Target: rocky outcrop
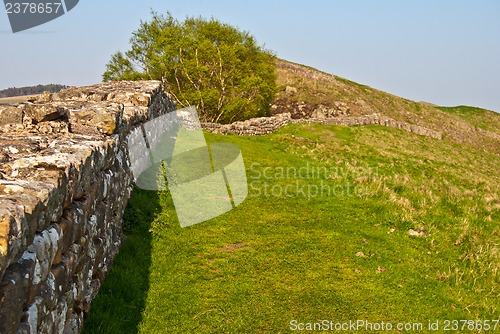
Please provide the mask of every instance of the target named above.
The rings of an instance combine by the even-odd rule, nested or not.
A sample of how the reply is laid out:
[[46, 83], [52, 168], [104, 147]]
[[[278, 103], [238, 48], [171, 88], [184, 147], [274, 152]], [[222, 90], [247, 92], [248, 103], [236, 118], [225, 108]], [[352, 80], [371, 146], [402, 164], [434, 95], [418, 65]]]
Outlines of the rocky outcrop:
[[132, 178], [126, 140], [127, 134], [139, 124], [175, 109], [175, 105], [163, 92], [159, 81], [110, 83], [80, 88], [70, 88], [45, 97], [41, 100], [16, 106], [0, 106], [0, 333], [76, 333], [80, 331], [84, 314], [89, 311], [90, 303], [95, 296], [118, 250], [122, 236], [121, 218], [129, 196]]
[[346, 103], [336, 101], [338, 102], [335, 102], [333, 107], [328, 107], [320, 104], [314, 109], [312, 113], [311, 118], [320, 119], [325, 119], [340, 116], [346, 116], [350, 114], [350, 109], [348, 105]]

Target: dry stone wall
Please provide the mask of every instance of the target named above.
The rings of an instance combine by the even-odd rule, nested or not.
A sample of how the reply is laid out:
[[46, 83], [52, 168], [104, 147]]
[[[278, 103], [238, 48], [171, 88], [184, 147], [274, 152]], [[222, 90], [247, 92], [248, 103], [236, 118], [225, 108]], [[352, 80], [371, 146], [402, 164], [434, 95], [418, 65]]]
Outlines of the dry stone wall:
[[291, 122], [291, 117], [289, 113], [283, 113], [285, 114], [280, 114], [270, 117], [265, 117], [255, 118], [248, 120], [235, 122], [230, 124], [208, 123], [202, 123], [202, 128], [213, 133], [224, 134], [251, 135], [265, 135], [276, 131]]
[[215, 133], [226, 134], [249, 135], [263, 135], [271, 133], [290, 123], [309, 123], [332, 124], [347, 126], [371, 125], [375, 124], [380, 125], [397, 128], [413, 133], [438, 139], [442, 139], [443, 136], [441, 132], [435, 131], [418, 125], [397, 121], [388, 117], [375, 114], [360, 116], [341, 116], [317, 118], [310, 118], [292, 119], [290, 112], [268, 117], [254, 118], [246, 121], [236, 122], [229, 124], [206, 123], [202, 124], [203, 128], [208, 131]]
[[159, 81], [111, 83], [79, 88], [70, 88], [55, 94], [44, 95], [38, 100], [16, 106], [0, 106], [0, 333], [77, 333], [81, 330], [83, 318], [109, 269], [120, 244], [122, 236], [121, 218], [130, 193], [131, 176], [126, 135], [138, 125], [175, 109], [175, 105], [163, 91]]
[[418, 125], [397, 121], [388, 117], [376, 114], [369, 114], [371, 115], [338, 117], [317, 119], [305, 119], [293, 120], [294, 123], [310, 123], [333, 124], [348, 126], [377, 125], [379, 125], [396, 128], [417, 134], [437, 139], [442, 139], [443, 135], [442, 132], [435, 131]]

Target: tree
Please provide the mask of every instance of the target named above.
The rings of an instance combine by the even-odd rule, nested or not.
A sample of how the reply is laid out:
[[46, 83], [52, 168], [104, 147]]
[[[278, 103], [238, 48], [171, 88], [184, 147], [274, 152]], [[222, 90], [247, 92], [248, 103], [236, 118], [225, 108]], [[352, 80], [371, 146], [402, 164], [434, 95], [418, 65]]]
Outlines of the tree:
[[143, 76], [135, 70], [130, 60], [124, 56], [122, 52], [117, 52], [112, 55], [110, 62], [106, 66], [106, 70], [103, 75], [103, 80], [106, 81], [133, 80], [140, 80]]
[[276, 76], [274, 55], [257, 44], [254, 38], [247, 32], [242, 32], [228, 24], [224, 24], [215, 19], [189, 18], [181, 22], [173, 18], [170, 13], [162, 16], [153, 12], [151, 22], [142, 22], [138, 30], [134, 32], [130, 42], [132, 47], [124, 54], [120, 52], [113, 55], [103, 76], [103, 81], [149, 79], [162, 81], [166, 90], [173, 96], [180, 108], [190, 105], [196, 105], [202, 121], [226, 123], [270, 114], [270, 106], [276, 92]]

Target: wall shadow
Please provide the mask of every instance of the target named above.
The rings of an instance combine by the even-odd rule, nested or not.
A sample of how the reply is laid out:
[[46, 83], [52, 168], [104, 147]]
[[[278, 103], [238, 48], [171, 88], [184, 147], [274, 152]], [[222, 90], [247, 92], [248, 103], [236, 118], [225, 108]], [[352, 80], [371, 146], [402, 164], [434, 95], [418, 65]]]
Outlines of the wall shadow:
[[134, 187], [123, 216], [124, 237], [118, 254], [115, 258], [112, 266], [96, 298], [92, 303], [90, 313], [86, 316], [82, 333], [88, 334], [99, 333], [137, 333], [145, 306], [149, 287], [149, 277], [151, 262], [151, 255], [152, 239], [150, 231], [150, 226], [156, 215], [161, 210], [157, 192], [144, 190]]

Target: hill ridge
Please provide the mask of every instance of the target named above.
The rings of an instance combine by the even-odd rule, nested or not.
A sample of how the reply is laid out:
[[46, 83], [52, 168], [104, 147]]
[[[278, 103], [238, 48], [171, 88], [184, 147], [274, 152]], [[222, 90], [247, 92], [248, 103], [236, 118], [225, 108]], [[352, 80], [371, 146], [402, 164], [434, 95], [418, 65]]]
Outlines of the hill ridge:
[[371, 115], [377, 115], [388, 118], [400, 123], [428, 129], [437, 133], [442, 133], [442, 138], [493, 150], [500, 154], [500, 115], [495, 112], [479, 108], [462, 106], [454, 107], [441, 107], [425, 102], [416, 102], [331, 74], [303, 65], [280, 59], [276, 60], [279, 90], [272, 106], [272, 114], [290, 113], [293, 119], [318, 119], [333, 123], [343, 117], [367, 117]]

